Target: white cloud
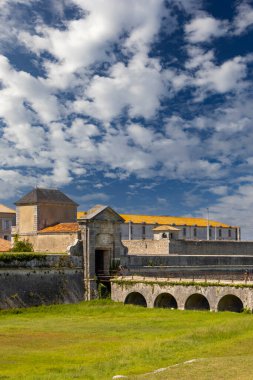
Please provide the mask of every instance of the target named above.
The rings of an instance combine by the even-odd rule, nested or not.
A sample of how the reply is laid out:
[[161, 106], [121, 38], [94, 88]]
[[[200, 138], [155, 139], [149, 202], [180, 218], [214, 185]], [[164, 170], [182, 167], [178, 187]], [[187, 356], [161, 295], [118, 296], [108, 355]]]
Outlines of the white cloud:
[[209, 63], [213, 61], [215, 57], [214, 55], [214, 51], [212, 50], [205, 51], [205, 50], [199, 47], [191, 45], [187, 45], [187, 52], [189, 56], [189, 60], [187, 60], [185, 65], [186, 69], [196, 69], [203, 66], [209, 65]]
[[[252, 183], [250, 184], [242, 185], [233, 191], [228, 195], [221, 196], [217, 201], [209, 205], [210, 219], [217, 220], [236, 226], [241, 226], [242, 236], [242, 240], [253, 240], [253, 227], [251, 221], [252, 217], [251, 217], [253, 206], [253, 200]], [[204, 210], [198, 210], [199, 213], [206, 211]]]
[[224, 186], [216, 186], [210, 189], [211, 192], [218, 195], [226, 195], [228, 191], [228, 187], [223, 185]]
[[134, 144], [137, 144], [145, 148], [145, 147], [149, 147], [152, 143], [152, 141], [154, 138], [153, 132], [149, 129], [137, 124], [131, 124], [128, 128], [128, 133], [131, 138], [132, 139]]
[[206, 43], [211, 42], [214, 38], [225, 37], [231, 38], [231, 37], [240, 35], [248, 31], [253, 25], [253, 8], [250, 1], [245, 0], [238, 3], [236, 7], [236, 13], [232, 21], [226, 20], [227, 19], [222, 20], [214, 18], [214, 17], [203, 12], [198, 12], [194, 15], [193, 19], [188, 22], [185, 26], [185, 37], [188, 42], [193, 44]]
[[249, 28], [253, 26], [253, 7], [251, 6], [250, 5], [248, 1], [243, 1], [238, 4], [237, 9], [237, 13], [235, 18], [233, 22], [234, 32], [235, 35], [239, 35], [245, 32]]
[[148, 58], [140, 54], [136, 54], [130, 61], [127, 66], [120, 62], [116, 64], [110, 69], [109, 76], [104, 77], [100, 76], [95, 76], [86, 90], [86, 96], [91, 100], [84, 100], [80, 99], [75, 102], [75, 110], [79, 112], [84, 112], [94, 117], [105, 121], [109, 121], [120, 114], [124, 108], [129, 108], [129, 113], [130, 117], [135, 117], [142, 116], [146, 118], [150, 118], [154, 115], [160, 104], [159, 100], [164, 92], [164, 86], [162, 77], [160, 73], [161, 69], [158, 60]]
[[202, 87], [206, 87], [207, 90], [215, 91], [219, 93], [223, 93], [235, 90], [239, 88], [243, 80], [246, 76], [247, 72], [247, 67], [242, 57], [236, 57], [232, 59], [225, 62], [220, 66], [217, 66], [210, 62], [208, 62], [202, 66], [199, 70], [196, 75], [195, 85]]
[[[57, 98], [51, 94], [45, 83], [42, 79], [34, 77], [28, 73], [23, 71], [17, 71], [11, 67], [6, 57], [0, 55], [0, 79], [3, 85], [3, 89], [1, 91], [2, 106], [1, 107], [2, 113], [0, 114], [3, 118], [7, 118], [11, 124], [11, 120], [14, 116], [12, 110], [8, 111], [9, 107], [7, 103], [11, 100], [15, 105], [20, 107], [23, 111], [23, 118], [28, 121], [25, 115], [30, 114], [30, 120], [31, 115], [24, 103], [25, 101], [37, 114], [43, 123], [47, 123], [58, 118], [59, 116]], [[36, 119], [35, 113], [34, 118]], [[7, 99], [5, 104], [6, 97]]]
[[109, 54], [111, 44], [115, 44], [119, 43], [125, 33], [129, 34], [124, 43], [126, 51], [142, 52], [146, 52], [149, 45], [159, 30], [164, 4], [163, 0], [141, 0], [137, 2], [133, 0], [126, 2], [123, 0], [110, 0], [110, 2], [105, 2], [101, 0], [73, 0], [73, 2], [85, 11], [85, 16], [79, 19], [69, 21], [66, 25], [66, 30], [61, 30], [45, 26], [39, 26], [37, 29], [38, 35], [31, 35], [26, 32], [21, 33], [20, 37], [23, 42], [30, 49], [39, 54], [44, 51], [47, 51], [57, 59], [57, 63], [46, 62], [45, 67], [48, 73], [48, 77], [52, 85], [61, 87], [69, 85], [73, 78], [72, 74], [83, 68], [87, 68], [96, 62], [106, 61], [111, 62], [115, 59], [113, 54]]
[[204, 15], [191, 20], [185, 27], [186, 38], [190, 43], [209, 42], [213, 38], [223, 36], [228, 32], [228, 22], [226, 21], [218, 20], [208, 15]]
[[0, 169], [0, 199], [7, 199], [16, 196], [18, 190], [23, 187], [27, 186], [34, 187], [36, 184], [36, 182], [32, 176], [28, 176], [28, 177], [19, 173], [15, 170], [7, 170]]
[[81, 197], [80, 198], [81, 201], [86, 201], [84, 202], [93, 201], [108, 201], [110, 197], [105, 193], [99, 192], [100, 193], [96, 193], [86, 194]]

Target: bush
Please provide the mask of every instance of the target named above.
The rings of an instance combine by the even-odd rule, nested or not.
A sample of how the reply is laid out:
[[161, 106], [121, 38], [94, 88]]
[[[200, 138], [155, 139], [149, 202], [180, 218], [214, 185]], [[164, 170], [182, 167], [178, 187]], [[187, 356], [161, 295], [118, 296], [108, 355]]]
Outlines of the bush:
[[19, 240], [19, 236], [16, 234], [14, 237], [14, 244], [12, 249], [10, 250], [13, 252], [32, 252], [34, 251], [32, 243], [30, 243], [28, 239], [23, 240]]

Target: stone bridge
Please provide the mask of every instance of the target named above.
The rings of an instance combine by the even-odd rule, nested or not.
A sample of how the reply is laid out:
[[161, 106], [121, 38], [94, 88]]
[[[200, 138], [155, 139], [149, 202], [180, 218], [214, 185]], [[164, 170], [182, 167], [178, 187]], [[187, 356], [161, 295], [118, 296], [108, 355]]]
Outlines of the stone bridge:
[[189, 280], [175, 281], [163, 279], [159, 279], [126, 277], [121, 277], [111, 281], [111, 292], [112, 300], [129, 304], [133, 304], [151, 308], [155, 307], [179, 309], [184, 310], [199, 310], [222, 311], [229, 311], [240, 312], [246, 309], [253, 311], [253, 283], [247, 283], [203, 282], [194, 282]]

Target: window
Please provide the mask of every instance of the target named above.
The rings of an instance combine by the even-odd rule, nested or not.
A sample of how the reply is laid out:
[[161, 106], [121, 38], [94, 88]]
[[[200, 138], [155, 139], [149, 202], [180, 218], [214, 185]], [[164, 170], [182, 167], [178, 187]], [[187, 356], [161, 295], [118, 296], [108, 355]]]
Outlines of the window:
[[228, 237], [231, 237], [231, 229], [229, 229], [228, 232]]
[[213, 229], [209, 228], [209, 237], [212, 237], [212, 230]]
[[3, 222], [3, 226], [4, 230], [9, 230], [11, 227], [11, 221], [9, 220], [4, 220]]
[[194, 237], [197, 237], [197, 228], [194, 228], [194, 232], [193, 230], [194, 234]]
[[219, 229], [219, 238], [223, 237], [222, 236], [222, 231], [223, 230]]

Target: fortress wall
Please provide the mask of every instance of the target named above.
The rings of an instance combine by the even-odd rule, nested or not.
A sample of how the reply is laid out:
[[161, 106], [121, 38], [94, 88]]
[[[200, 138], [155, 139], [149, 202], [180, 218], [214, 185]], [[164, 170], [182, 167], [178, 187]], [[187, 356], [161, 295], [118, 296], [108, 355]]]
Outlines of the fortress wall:
[[246, 242], [240, 241], [205, 241], [177, 240], [170, 240], [166, 239], [156, 240], [147, 239], [143, 240], [123, 240], [122, 243], [128, 250], [128, 255], [163, 255], [165, 256], [169, 254], [186, 255], [225, 255], [238, 255], [247, 256], [245, 255], [253, 256], [253, 241]]
[[146, 240], [122, 240], [122, 244], [128, 249], [128, 254], [131, 255], [168, 255], [169, 251], [169, 240], [167, 239], [155, 240], [148, 239], [144, 239]]
[[82, 258], [78, 257], [71, 257], [60, 255], [50, 255], [38, 259], [28, 260], [15, 260], [7, 262], [0, 259], [0, 309], [23, 307], [64, 303], [75, 303], [83, 300], [84, 296], [83, 271], [82, 264]]
[[253, 241], [200, 241], [171, 240], [169, 244], [169, 254], [196, 255], [242, 255], [244, 256], [249, 255], [253, 255]]
[[238, 266], [249, 265], [253, 266], [253, 256], [223, 256], [219, 255], [215, 256], [205, 256], [197, 255], [193, 256], [185, 255], [172, 255], [162, 256], [148, 255], [129, 255], [122, 258], [122, 264], [128, 266], [129, 268], [133, 267], [154, 266], [160, 267], [167, 266], [192, 267], [193, 266], [211, 266], [215, 267], [222, 266]]

